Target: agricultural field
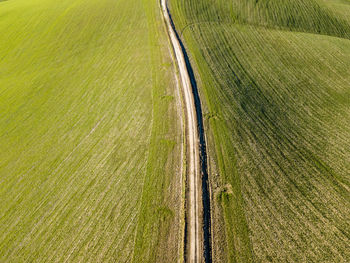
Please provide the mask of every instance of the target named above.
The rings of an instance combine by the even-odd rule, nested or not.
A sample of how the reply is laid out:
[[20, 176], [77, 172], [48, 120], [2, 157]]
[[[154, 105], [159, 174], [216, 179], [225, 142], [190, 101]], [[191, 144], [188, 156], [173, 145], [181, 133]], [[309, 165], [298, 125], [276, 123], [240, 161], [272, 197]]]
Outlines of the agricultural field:
[[174, 262], [182, 255], [183, 216], [182, 185], [183, 141], [182, 114], [174, 67], [165, 28], [157, 1], [135, 0], [7, 0], [0, 3], [0, 262]]
[[186, 47], [194, 68], [203, 105], [210, 162], [210, 175], [212, 195], [213, 261], [221, 262], [350, 262], [350, 56], [350, 1], [346, 0], [193, 0], [170, 0], [170, 9], [176, 28]]

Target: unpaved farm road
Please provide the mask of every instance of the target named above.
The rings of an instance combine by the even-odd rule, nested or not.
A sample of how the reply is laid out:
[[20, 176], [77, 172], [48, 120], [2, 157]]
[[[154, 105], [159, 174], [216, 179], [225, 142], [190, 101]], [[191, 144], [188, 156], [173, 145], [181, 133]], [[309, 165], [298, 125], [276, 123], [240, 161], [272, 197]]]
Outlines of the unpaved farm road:
[[198, 262], [209, 262], [212, 260], [205, 256], [204, 249], [210, 249], [203, 244], [203, 213], [201, 213], [199, 207], [201, 203], [202, 197], [199, 192], [201, 188], [201, 168], [200, 143], [198, 126], [198, 119], [196, 114], [198, 114], [198, 109], [196, 109], [196, 102], [194, 96], [189, 72], [186, 63], [185, 55], [182, 49], [180, 41], [177, 35], [168, 9], [166, 0], [161, 0], [161, 7], [175, 55], [175, 57], [179, 70], [183, 91], [185, 112], [187, 120], [187, 136], [188, 158], [187, 162], [188, 184], [188, 195], [187, 206], [188, 212], [186, 220], [187, 228], [187, 235], [185, 247], [186, 249], [186, 261], [191, 263]]

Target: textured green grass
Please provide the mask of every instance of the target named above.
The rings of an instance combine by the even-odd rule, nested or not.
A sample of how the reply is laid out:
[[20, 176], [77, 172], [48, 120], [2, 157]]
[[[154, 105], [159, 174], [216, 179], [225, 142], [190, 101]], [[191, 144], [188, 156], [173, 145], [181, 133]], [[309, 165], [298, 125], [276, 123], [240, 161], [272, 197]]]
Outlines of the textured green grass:
[[214, 258], [219, 262], [348, 262], [350, 258], [350, 95], [350, 30], [349, 21], [339, 5], [347, 5], [348, 1], [324, 1], [302, 0], [264, 1], [243, 0], [217, 1], [203, 0], [199, 1], [171, 0], [171, 8], [177, 28], [181, 32], [195, 65], [204, 107], [209, 141], [209, 153], [211, 160], [211, 182], [213, 193]]
[[172, 64], [166, 35], [157, 1], [127, 0], [114, 1], [110, 0], [11, 0], [0, 2], [0, 262], [132, 262], [175, 262], [180, 252], [181, 172], [180, 168], [182, 136]]

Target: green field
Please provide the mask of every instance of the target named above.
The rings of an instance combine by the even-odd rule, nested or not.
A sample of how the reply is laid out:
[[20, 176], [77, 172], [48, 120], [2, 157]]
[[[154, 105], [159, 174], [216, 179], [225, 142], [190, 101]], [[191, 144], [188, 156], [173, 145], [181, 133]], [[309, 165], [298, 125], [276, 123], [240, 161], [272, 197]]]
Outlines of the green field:
[[157, 1], [137, 0], [7, 0], [0, 3], [0, 262], [175, 262], [182, 252], [182, 168], [182, 115], [168, 40]]
[[175, 24], [187, 48], [194, 67], [202, 99], [209, 149], [213, 215], [213, 258], [218, 262], [350, 262], [350, 56], [350, 0], [170, 0], [170, 7]]

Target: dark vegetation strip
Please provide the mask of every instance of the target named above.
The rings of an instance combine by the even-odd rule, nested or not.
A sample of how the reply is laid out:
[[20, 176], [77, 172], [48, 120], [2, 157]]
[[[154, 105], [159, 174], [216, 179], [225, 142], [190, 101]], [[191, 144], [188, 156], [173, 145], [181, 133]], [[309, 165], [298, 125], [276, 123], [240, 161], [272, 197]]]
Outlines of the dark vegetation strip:
[[188, 55], [184, 46], [176, 30], [170, 11], [167, 6], [170, 19], [171, 25], [174, 31], [179, 42], [185, 59], [186, 65], [187, 70], [190, 78], [196, 111], [197, 123], [198, 127], [199, 139], [200, 161], [201, 165], [202, 187], [203, 216], [203, 224], [204, 246], [204, 257], [206, 263], [212, 262], [211, 247], [211, 231], [210, 198], [209, 184], [208, 179], [207, 158], [205, 136], [204, 128], [203, 123], [203, 118], [201, 104], [196, 81], [194, 74]]

